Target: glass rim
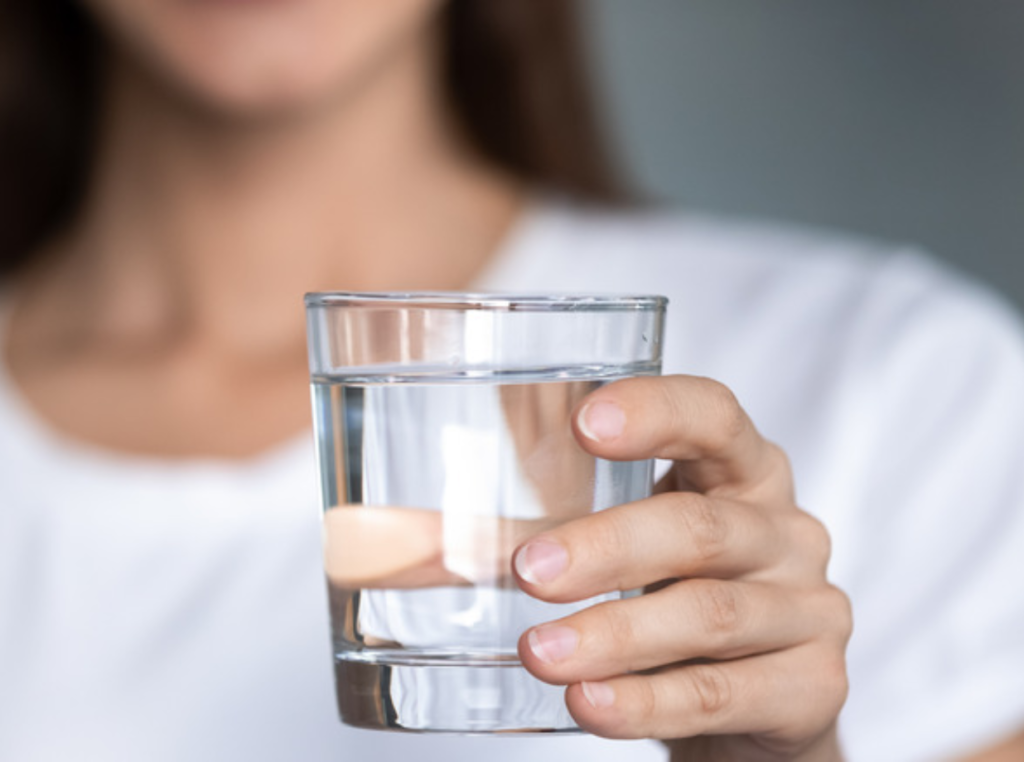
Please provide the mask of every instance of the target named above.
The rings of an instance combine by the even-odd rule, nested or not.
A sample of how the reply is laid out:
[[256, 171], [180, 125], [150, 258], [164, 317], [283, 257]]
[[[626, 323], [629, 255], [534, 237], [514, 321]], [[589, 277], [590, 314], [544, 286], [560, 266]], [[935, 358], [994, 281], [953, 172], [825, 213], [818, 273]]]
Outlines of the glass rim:
[[659, 295], [611, 294], [596, 293], [592, 294], [563, 293], [565, 294], [437, 291], [351, 292], [342, 291], [308, 292], [304, 297], [305, 308], [326, 307], [385, 307], [413, 309], [483, 310], [500, 312], [523, 311], [549, 312], [652, 311], [664, 310], [669, 301], [667, 297]]

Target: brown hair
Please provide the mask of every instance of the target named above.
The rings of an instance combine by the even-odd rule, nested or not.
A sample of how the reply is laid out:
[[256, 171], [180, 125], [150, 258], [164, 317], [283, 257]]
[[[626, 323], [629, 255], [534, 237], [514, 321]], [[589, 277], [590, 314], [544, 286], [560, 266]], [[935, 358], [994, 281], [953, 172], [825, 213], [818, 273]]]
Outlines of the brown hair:
[[[486, 159], [529, 183], [594, 201], [614, 202], [623, 197], [606, 153], [587, 79], [584, 50], [574, 0], [449, 0], [442, 17], [444, 40], [443, 77], [449, 103], [465, 135]], [[87, 184], [98, 113], [100, 47], [98, 33], [79, 4], [61, 0], [5, 0], [0, 11], [0, 277], [27, 263], [43, 242], [71, 220], [80, 203]]]

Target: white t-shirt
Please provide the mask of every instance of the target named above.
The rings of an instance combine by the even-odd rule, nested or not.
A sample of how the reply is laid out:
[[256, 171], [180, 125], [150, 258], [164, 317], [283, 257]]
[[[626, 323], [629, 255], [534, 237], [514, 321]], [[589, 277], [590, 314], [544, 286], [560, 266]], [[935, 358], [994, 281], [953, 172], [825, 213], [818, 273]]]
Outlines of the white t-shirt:
[[[856, 630], [848, 651], [852, 688], [840, 725], [850, 762], [940, 760], [986, 744], [1024, 725], [1024, 343], [1016, 318], [997, 301], [916, 253], [818, 233], [690, 215], [596, 213], [547, 200], [527, 214], [478, 284], [481, 290], [662, 293], [670, 297], [664, 371], [709, 375], [730, 385], [764, 434], [786, 447], [795, 468], [800, 504], [827, 522], [834, 539], [831, 576], [854, 600]], [[248, 463], [172, 462], [113, 454], [62, 438], [28, 410], [0, 368], [0, 760], [324, 760], [615, 760], [665, 759], [664, 747], [654, 742], [612, 742], [589, 737], [440, 737], [352, 730], [336, 720], [312, 441], [308, 435]]]

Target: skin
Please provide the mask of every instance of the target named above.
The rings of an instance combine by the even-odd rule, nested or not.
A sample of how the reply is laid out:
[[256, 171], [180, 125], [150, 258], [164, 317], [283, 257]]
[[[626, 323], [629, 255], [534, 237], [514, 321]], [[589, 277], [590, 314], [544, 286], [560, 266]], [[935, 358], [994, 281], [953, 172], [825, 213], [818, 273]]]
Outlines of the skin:
[[[301, 292], [326, 289], [455, 289], [471, 283], [517, 216], [525, 191], [467, 149], [447, 120], [435, 87], [434, 0], [145, 0], [90, 0], [87, 4], [112, 39], [101, 144], [85, 208], [65, 234], [50, 243], [44, 262], [14, 285], [14, 312], [3, 350], [13, 378], [36, 413], [70, 437], [138, 456], [249, 458], [307, 431], [309, 419]], [[670, 458], [676, 464], [653, 498], [545, 530], [522, 545], [512, 558], [517, 580], [527, 593], [552, 602], [580, 599], [602, 591], [649, 586], [649, 595], [606, 604], [524, 633], [519, 650], [528, 669], [542, 680], [566, 686], [568, 708], [583, 727], [602, 736], [665, 738], [676, 760], [838, 760], [835, 721], [847, 688], [844, 653], [851, 626], [848, 599], [827, 582], [828, 537], [819, 523], [794, 505], [791, 474], [784, 454], [759, 434], [727, 389], [706, 379], [675, 377], [620, 382], [597, 391], [574, 413], [574, 434], [582, 447], [603, 458]], [[968, 758], [982, 762], [1022, 758], [1024, 737]], [[437, 565], [430, 548], [421, 548], [425, 565]], [[554, 658], [556, 643], [576, 645]]]
[[517, 552], [514, 563], [522, 588], [545, 601], [561, 602], [609, 591], [655, 586], [647, 595], [603, 604], [523, 634], [519, 651], [528, 669], [544, 681], [568, 685], [567, 706], [583, 728], [610, 737], [703, 738], [671, 743], [674, 759], [841, 760], [834, 724], [847, 692], [844, 651], [853, 626], [847, 596], [827, 582], [828, 534], [819, 522], [795, 506], [792, 479], [785, 453], [761, 437], [727, 388], [709, 379], [680, 376], [661, 379], [632, 379], [603, 388], [588, 398], [574, 420], [578, 442], [594, 455], [619, 460], [655, 457], [675, 461], [654, 497], [570, 523], [534, 538]]
[[[64, 433], [111, 449], [164, 457], [252, 457], [306, 432], [309, 426], [308, 379], [301, 294], [309, 290], [458, 289], [470, 283], [515, 219], [523, 198], [518, 185], [471, 154], [452, 131], [434, 87], [432, 1], [381, 3], [372, 0], [315, 3], [311, 21], [289, 8], [306, 6], [305, 0], [209, 3], [219, 13], [238, 13], [237, 29], [226, 23], [211, 49], [228, 50], [236, 63], [227, 73], [218, 69], [215, 55], [182, 42], [205, 21], [201, 1], [91, 2], [112, 32], [107, 101], [96, 171], [81, 215], [63, 237], [52, 242], [44, 262], [18, 284], [6, 359], [30, 405]], [[274, 36], [309, 36], [321, 47], [352, 29], [367, 29], [363, 59], [279, 55]], [[141, 43], [116, 36], [125, 28], [136, 30], [156, 52], [135, 55]], [[304, 83], [302, 87], [258, 89], [263, 79]], [[311, 27], [333, 30], [325, 38], [312, 34]]]

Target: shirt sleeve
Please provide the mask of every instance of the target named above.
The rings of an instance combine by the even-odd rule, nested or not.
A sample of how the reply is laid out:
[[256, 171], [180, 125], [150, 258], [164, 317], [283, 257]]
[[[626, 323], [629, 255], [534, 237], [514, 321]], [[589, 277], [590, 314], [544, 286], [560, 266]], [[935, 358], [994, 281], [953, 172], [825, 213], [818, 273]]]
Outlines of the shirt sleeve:
[[848, 592], [854, 601], [855, 629], [849, 651], [851, 694], [841, 722], [843, 742], [850, 760], [917, 762], [954, 759], [985, 748], [1024, 727], [1024, 337], [1017, 316], [990, 293], [967, 284], [916, 256], [897, 258], [876, 298], [869, 353], [860, 358], [856, 397], [867, 432], [867, 451], [857, 457], [865, 465], [858, 488], [860, 548]]

